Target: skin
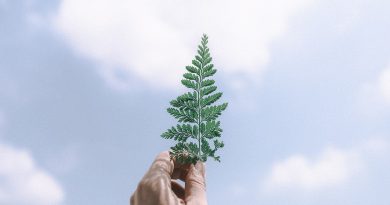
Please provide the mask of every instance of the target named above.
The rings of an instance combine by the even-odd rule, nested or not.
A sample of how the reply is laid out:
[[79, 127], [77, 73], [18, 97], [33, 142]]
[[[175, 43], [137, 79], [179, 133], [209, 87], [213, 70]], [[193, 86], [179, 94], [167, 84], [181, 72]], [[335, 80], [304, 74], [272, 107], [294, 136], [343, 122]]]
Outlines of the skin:
[[[130, 199], [130, 204], [133, 205], [207, 205], [205, 178], [205, 165], [201, 162], [197, 162], [194, 166], [193, 164], [187, 165], [179, 164], [170, 159], [169, 152], [165, 151], [158, 155], [145, 175], [139, 183], [137, 188]], [[185, 182], [185, 188], [178, 184], [175, 179], [179, 179]]]

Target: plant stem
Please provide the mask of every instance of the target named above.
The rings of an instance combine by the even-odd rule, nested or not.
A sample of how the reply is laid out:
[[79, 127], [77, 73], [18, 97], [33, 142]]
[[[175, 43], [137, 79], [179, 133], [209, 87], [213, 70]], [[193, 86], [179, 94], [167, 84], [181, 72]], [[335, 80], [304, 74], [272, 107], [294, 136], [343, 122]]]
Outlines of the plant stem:
[[202, 120], [201, 117], [201, 98], [202, 100], [201, 93], [201, 85], [203, 78], [202, 80], [203, 66], [202, 64], [202, 69], [200, 69], [199, 74], [199, 81], [197, 90], [198, 96], [198, 142], [199, 150], [198, 154], [200, 158], [201, 156], [201, 130], [200, 128]]

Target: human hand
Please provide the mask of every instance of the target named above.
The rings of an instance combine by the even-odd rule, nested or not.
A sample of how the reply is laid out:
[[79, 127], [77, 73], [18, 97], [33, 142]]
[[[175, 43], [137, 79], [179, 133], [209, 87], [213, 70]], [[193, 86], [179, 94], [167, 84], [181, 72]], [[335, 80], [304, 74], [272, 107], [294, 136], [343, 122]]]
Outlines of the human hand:
[[[170, 159], [169, 152], [166, 151], [159, 154], [156, 158], [146, 174], [145, 175], [140, 182], [136, 190], [130, 199], [130, 204], [133, 205], [207, 205], [205, 182], [205, 165], [201, 162], [197, 162], [197, 164], [183, 165], [176, 162]], [[182, 179], [185, 183], [185, 188], [184, 188], [173, 179]]]

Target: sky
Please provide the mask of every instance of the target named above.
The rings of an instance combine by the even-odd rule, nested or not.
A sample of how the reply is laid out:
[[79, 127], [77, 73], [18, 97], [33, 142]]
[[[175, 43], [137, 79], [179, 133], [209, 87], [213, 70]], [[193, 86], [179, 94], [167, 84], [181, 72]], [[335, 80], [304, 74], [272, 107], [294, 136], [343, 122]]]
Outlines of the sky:
[[163, 2], [148, 0], [0, 0], [0, 205], [85, 205], [129, 204], [129, 197], [157, 154], [168, 149], [175, 142], [162, 139], [159, 135], [177, 122], [166, 111], [170, 100], [187, 90], [179, 84], [186, 65], [190, 64], [202, 34], [207, 32], [213, 61], [218, 71], [215, 76], [217, 86], [224, 94], [221, 100], [230, 104], [221, 117], [225, 147], [219, 152], [222, 162], [207, 161], [206, 166], [208, 204], [327, 205], [390, 205], [390, 65], [390, 2], [383, 0], [278, 0], [272, 1], [256, 0], [190, 0], [186, 1], [168, 0]]

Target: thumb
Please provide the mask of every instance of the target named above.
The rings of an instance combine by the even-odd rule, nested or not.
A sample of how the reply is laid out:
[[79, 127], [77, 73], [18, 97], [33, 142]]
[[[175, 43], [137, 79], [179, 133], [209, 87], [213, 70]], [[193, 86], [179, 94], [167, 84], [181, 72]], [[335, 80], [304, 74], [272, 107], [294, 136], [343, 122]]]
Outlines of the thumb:
[[185, 200], [187, 205], [207, 205], [206, 191], [205, 176], [205, 164], [202, 162], [197, 162], [195, 165], [191, 164], [186, 177], [185, 182]]

